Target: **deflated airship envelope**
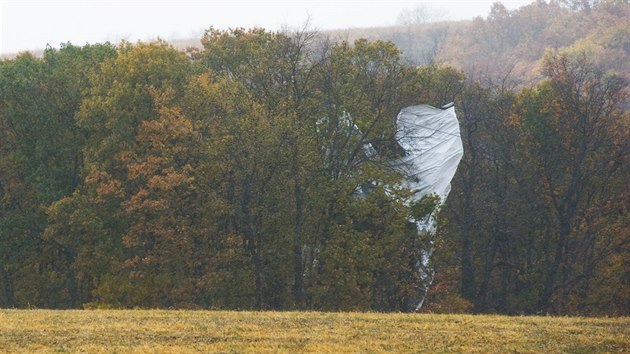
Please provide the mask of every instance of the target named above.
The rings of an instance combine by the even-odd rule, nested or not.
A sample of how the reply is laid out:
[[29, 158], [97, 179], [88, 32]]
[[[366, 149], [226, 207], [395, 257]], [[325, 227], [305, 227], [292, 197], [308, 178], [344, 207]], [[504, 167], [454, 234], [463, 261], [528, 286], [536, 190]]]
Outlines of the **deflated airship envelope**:
[[[409, 188], [414, 193], [410, 199], [410, 203], [416, 202], [428, 195], [436, 195], [440, 198], [435, 209], [432, 213], [420, 220], [410, 217], [410, 221], [414, 222], [419, 234], [436, 234], [436, 222], [435, 215], [445, 201], [451, 189], [450, 184], [463, 155], [463, 147], [459, 126], [453, 105], [450, 104], [441, 109], [426, 105], [413, 106], [402, 109], [397, 118], [397, 131], [396, 138], [405, 152], [405, 156], [393, 162], [393, 166], [405, 175], [403, 185]], [[415, 263], [420, 282], [415, 299], [410, 299], [414, 308], [417, 312], [423, 305], [427, 292], [433, 281], [434, 272], [430, 264], [432, 253], [432, 245], [424, 249], [419, 249]]]
[[[450, 183], [456, 171], [463, 154], [463, 146], [458, 122], [453, 104], [449, 104], [442, 109], [426, 105], [420, 105], [408, 107], [401, 110], [397, 118], [398, 130], [396, 136], [399, 143], [405, 152], [405, 156], [397, 160], [394, 165], [406, 174], [405, 184], [415, 193], [411, 199], [412, 202], [420, 200], [424, 196], [434, 194], [440, 197], [440, 204], [444, 203], [451, 189]], [[432, 216], [424, 220], [416, 220], [419, 232], [435, 232], [435, 222]]]

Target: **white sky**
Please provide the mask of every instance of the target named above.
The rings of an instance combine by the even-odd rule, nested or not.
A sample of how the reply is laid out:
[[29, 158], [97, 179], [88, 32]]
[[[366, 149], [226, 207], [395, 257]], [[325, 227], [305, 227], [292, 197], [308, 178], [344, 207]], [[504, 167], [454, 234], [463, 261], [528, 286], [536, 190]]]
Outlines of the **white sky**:
[[[159, 37], [167, 39], [193, 38], [200, 37], [204, 30], [212, 26], [223, 29], [234, 27], [262, 27], [272, 30], [278, 30], [284, 26], [299, 27], [310, 17], [311, 26], [320, 30], [359, 27], [385, 26], [394, 24], [401, 10], [422, 4], [446, 13], [445, 20], [471, 19], [476, 16], [486, 16], [494, 0], [410, 1], [232, 1], [199, 0], [195, 1], [145, 1], [141, 0], [119, 1], [86, 0], [82, 1], [33, 0], [0, 0], [0, 54], [8, 54], [26, 50], [43, 49], [48, 44], [57, 48], [60, 43], [69, 41], [76, 45], [109, 41], [116, 43], [121, 39], [134, 40], [150, 40]], [[507, 9], [514, 9], [534, 1], [530, 0], [503, 0]]]

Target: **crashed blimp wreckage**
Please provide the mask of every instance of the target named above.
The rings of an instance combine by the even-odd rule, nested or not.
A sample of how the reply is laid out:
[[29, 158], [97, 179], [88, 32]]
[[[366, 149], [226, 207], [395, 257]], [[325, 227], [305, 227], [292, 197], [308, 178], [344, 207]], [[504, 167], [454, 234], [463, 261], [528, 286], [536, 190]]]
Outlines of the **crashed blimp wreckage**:
[[[451, 189], [450, 183], [463, 156], [463, 148], [458, 121], [453, 103], [440, 108], [436, 108], [428, 105], [420, 105], [408, 107], [401, 110], [397, 118], [397, 130], [396, 139], [405, 153], [403, 157], [392, 162], [394, 167], [405, 175], [403, 183], [413, 192], [410, 203], [419, 202], [423, 197], [432, 195], [437, 197], [436, 207], [433, 212], [419, 220], [412, 218], [409, 221], [415, 224], [419, 235], [429, 233], [434, 235], [437, 226], [435, 216], [446, 199]], [[430, 264], [432, 251], [430, 246], [428, 249], [418, 250], [418, 257], [416, 261], [416, 267], [421, 283], [414, 306], [416, 311], [422, 307], [426, 293], [433, 280], [433, 271]]]
[[[450, 184], [463, 155], [463, 145], [461, 139], [459, 125], [455, 112], [455, 106], [451, 103], [441, 108], [437, 108], [427, 105], [410, 106], [401, 110], [397, 117], [397, 130], [395, 138], [402, 156], [390, 161], [392, 168], [400, 172], [404, 176], [402, 186], [407, 188], [413, 193], [408, 202], [410, 206], [429, 196], [433, 197], [435, 201], [435, 207], [432, 212], [418, 219], [410, 216], [409, 221], [415, 225], [419, 237], [429, 234], [435, 234], [437, 228], [436, 221], [436, 215], [448, 196], [451, 188]], [[422, 307], [427, 291], [433, 280], [434, 273], [431, 267], [430, 261], [432, 253], [431, 245], [425, 249], [418, 249], [415, 262], [415, 266], [420, 282], [416, 295], [410, 306], [416, 311]], [[364, 147], [366, 155], [372, 155], [378, 153], [369, 142]], [[370, 192], [362, 191], [363, 196]]]
[[[403, 177], [400, 187], [406, 188], [413, 193], [406, 203], [412, 207], [426, 197], [430, 197], [433, 207], [428, 215], [416, 216], [409, 216], [408, 222], [414, 225], [419, 238], [435, 234], [437, 227], [436, 216], [451, 190], [450, 184], [463, 155], [463, 146], [460, 135], [459, 125], [455, 112], [455, 106], [451, 103], [441, 108], [437, 108], [427, 105], [410, 106], [401, 110], [397, 117], [395, 138], [385, 149], [395, 150], [394, 156], [387, 161], [391, 168], [401, 173]], [[429, 240], [429, 244], [416, 250], [415, 258], [412, 262], [418, 275], [419, 283], [413, 298], [408, 301], [409, 310], [418, 310], [422, 307], [427, 291], [433, 280], [434, 273], [431, 267], [432, 245]], [[345, 112], [338, 120], [347, 130], [348, 134], [361, 137], [364, 156], [372, 157], [377, 156], [384, 146], [374, 146], [354, 123], [349, 113]], [[370, 185], [360, 185], [355, 188], [355, 197], [364, 198], [370, 194]], [[318, 263], [317, 255], [321, 247], [315, 247], [312, 262], [314, 266]], [[329, 120], [322, 118], [317, 124], [323, 126]]]

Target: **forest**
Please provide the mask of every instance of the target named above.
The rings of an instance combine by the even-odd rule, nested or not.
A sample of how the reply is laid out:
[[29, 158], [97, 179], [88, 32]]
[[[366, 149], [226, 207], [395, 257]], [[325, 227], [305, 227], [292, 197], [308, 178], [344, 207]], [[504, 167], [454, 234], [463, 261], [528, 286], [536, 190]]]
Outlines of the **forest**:
[[[610, 37], [592, 36], [600, 42], [559, 43], [537, 53], [537, 79], [519, 82], [491, 79], [456, 63], [441, 60], [411, 61], [405, 47], [383, 39], [334, 40], [306, 29], [288, 33], [256, 29], [206, 30], [199, 47], [182, 52], [165, 42], [49, 46], [40, 58], [26, 52], [0, 62], [0, 308], [168, 308], [408, 312], [420, 282], [414, 268], [417, 250], [433, 248], [435, 277], [422, 311], [517, 314], [630, 315], [630, 112], [627, 61], [605, 61], [630, 55], [630, 41], [620, 24]], [[419, 237], [408, 219], [433, 212], [432, 200], [410, 206], [411, 191], [399, 186], [403, 176], [386, 162], [395, 154], [396, 115], [403, 107], [423, 103], [438, 107], [454, 101], [465, 153], [453, 182], [451, 194], [439, 215], [438, 233]], [[532, 6], [554, 6], [575, 17], [612, 13], [628, 16], [627, 3], [607, 0], [587, 8], [569, 8], [540, 1]], [[486, 20], [476, 21], [485, 28], [511, 28], [519, 12], [497, 19], [499, 8]], [[367, 185], [372, 189], [366, 197], [357, 197], [357, 187]], [[364, 154], [363, 145], [370, 142], [380, 153]], [[502, 54], [513, 44], [503, 41]]]

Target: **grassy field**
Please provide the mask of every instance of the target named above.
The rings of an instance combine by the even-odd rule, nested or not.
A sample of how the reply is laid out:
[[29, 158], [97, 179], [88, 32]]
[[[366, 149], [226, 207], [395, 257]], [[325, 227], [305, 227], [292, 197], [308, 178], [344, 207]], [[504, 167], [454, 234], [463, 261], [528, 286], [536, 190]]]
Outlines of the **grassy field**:
[[573, 318], [406, 314], [283, 312], [220, 312], [198, 311], [132, 310], [83, 310], [63, 311], [41, 310], [0, 310], [0, 352], [117, 352], [121, 353], [250, 352], [360, 352], [364, 353], [377, 352], [545, 352], [549, 353], [564, 352], [585, 353], [608, 352], [630, 352], [630, 318]]

